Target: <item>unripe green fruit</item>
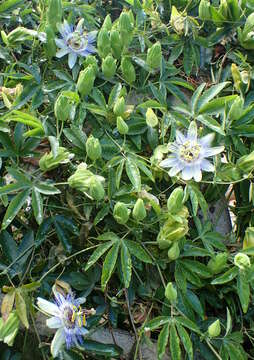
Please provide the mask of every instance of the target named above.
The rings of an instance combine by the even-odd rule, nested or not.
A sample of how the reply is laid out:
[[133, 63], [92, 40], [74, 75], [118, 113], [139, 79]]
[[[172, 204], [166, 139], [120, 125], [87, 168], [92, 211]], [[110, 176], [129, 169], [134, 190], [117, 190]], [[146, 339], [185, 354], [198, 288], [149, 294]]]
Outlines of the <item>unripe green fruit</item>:
[[158, 124], [158, 120], [157, 116], [154, 112], [152, 108], [148, 108], [146, 114], [146, 122], [148, 126], [152, 127], [156, 127]]
[[109, 56], [108, 54], [104, 60], [103, 58], [102, 65], [102, 71], [105, 77], [107, 78], [111, 78], [115, 75], [117, 67], [116, 62], [116, 61], [112, 56], [110, 53]]
[[102, 28], [108, 30], [106, 31], [110, 31], [112, 27], [112, 21], [109, 13], [105, 18], [103, 23]]
[[180, 254], [180, 250], [177, 242], [174, 242], [173, 244], [168, 251], [168, 258], [173, 261], [177, 259], [178, 258]]
[[157, 69], [160, 68], [162, 59], [162, 55], [161, 46], [160, 42], [156, 42], [152, 47], [148, 49], [146, 62], [149, 67], [153, 69]]
[[243, 244], [243, 249], [245, 249], [249, 248], [254, 247], [254, 227], [248, 227], [245, 232], [245, 234]]
[[101, 182], [95, 177], [93, 177], [90, 182], [90, 188], [89, 192], [92, 198], [98, 201], [102, 200], [103, 199], [105, 195], [105, 191], [103, 186]]
[[102, 153], [102, 151], [99, 139], [95, 138], [91, 135], [90, 135], [86, 142], [86, 152], [88, 157], [93, 161], [94, 161], [100, 158]]
[[93, 89], [95, 78], [94, 70], [92, 65], [89, 65], [85, 70], [81, 71], [78, 78], [77, 87], [78, 90], [81, 95], [84, 96], [88, 95], [91, 91]]
[[120, 224], [125, 224], [128, 220], [130, 215], [130, 211], [125, 204], [121, 202], [117, 202], [114, 207], [113, 215], [116, 221]]
[[115, 115], [119, 117], [119, 116], [123, 116], [125, 111], [125, 101], [124, 97], [119, 97], [121, 98], [118, 98], [114, 106], [113, 111]]
[[207, 265], [208, 269], [214, 274], [220, 273], [225, 267], [227, 262], [228, 256], [228, 254], [224, 252], [225, 253], [220, 253], [215, 256], [214, 258], [210, 259]]
[[177, 299], [177, 291], [174, 287], [172, 283], [173, 282], [169, 282], [167, 285], [167, 286], [165, 290], [165, 296], [171, 303], [175, 303]]
[[173, 190], [173, 191], [168, 199], [167, 204], [168, 211], [173, 214], [176, 214], [182, 208], [183, 204], [184, 192], [182, 187], [177, 187], [177, 188]]
[[143, 200], [139, 198], [136, 202], [134, 206], [132, 214], [134, 219], [138, 221], [143, 221], [146, 216], [146, 211]]
[[117, 128], [120, 134], [124, 135], [127, 134], [129, 129], [128, 126], [121, 116], [118, 116], [117, 119]]
[[101, 28], [101, 29], [98, 34], [97, 41], [97, 46], [99, 54], [101, 58], [105, 58], [111, 51], [111, 47], [110, 40], [108, 32], [105, 28]]
[[121, 63], [121, 68], [122, 74], [125, 80], [130, 84], [134, 82], [135, 82], [136, 78], [136, 74], [135, 69], [131, 61], [131, 60], [126, 57], [123, 57]]
[[115, 30], [111, 30], [110, 37], [112, 51], [113, 55], [116, 59], [120, 59], [123, 49], [123, 45], [121, 39], [120, 34], [117, 30], [113, 29]]
[[211, 324], [208, 328], [208, 333], [210, 337], [218, 337], [220, 335], [221, 331], [220, 321], [218, 318], [216, 321]]

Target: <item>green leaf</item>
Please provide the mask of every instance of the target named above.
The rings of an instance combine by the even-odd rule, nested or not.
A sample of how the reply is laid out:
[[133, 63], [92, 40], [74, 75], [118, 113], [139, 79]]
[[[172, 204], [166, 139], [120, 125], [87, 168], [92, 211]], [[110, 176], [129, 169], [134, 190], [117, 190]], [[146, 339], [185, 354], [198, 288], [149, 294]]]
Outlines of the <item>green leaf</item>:
[[169, 334], [169, 324], [165, 324], [162, 329], [159, 335], [157, 345], [158, 360], [162, 360], [163, 358], [164, 353], [165, 355], [166, 347], [168, 342]]
[[109, 241], [104, 244], [99, 245], [97, 248], [90, 257], [86, 265], [85, 270], [86, 271], [97, 262], [97, 261], [114, 243], [113, 241]]
[[95, 226], [105, 218], [105, 216], [107, 216], [109, 212], [110, 208], [111, 207], [107, 204], [103, 206], [97, 214], [94, 220], [94, 224]]
[[172, 324], [170, 328], [170, 349], [171, 355], [174, 360], [181, 360], [181, 354], [180, 341], [174, 324]]
[[211, 117], [207, 115], [199, 115], [197, 118], [198, 121], [202, 123], [209, 128], [214, 131], [218, 133], [223, 136], [225, 136], [226, 135], [224, 131], [221, 127], [219, 123], [214, 119]]
[[34, 188], [40, 193], [41, 193], [45, 195], [53, 195], [61, 193], [61, 191], [56, 188], [53, 184], [51, 184], [44, 182], [40, 182], [35, 184], [34, 183]]
[[212, 280], [211, 284], [214, 285], [219, 285], [224, 284], [233, 280], [238, 274], [238, 269], [237, 267], [233, 267], [227, 271], [222, 275], [218, 277], [213, 280]]
[[0, 13], [2, 13], [13, 10], [13, 8], [15, 8], [21, 3], [23, 2], [20, 0], [5, 0], [4, 2], [0, 4]]
[[100, 236], [97, 237], [97, 240], [102, 241], [120, 241], [120, 238], [113, 232], [105, 232], [105, 233], [100, 235]]
[[133, 160], [128, 157], [125, 164], [126, 172], [128, 176], [129, 179], [137, 192], [141, 191], [141, 179], [139, 170], [136, 164]]
[[193, 358], [193, 348], [191, 340], [188, 333], [180, 323], [176, 323], [178, 333], [180, 337], [181, 341], [188, 356], [189, 360], [192, 360]]
[[33, 189], [32, 194], [32, 206], [34, 214], [35, 217], [37, 222], [40, 225], [42, 223], [43, 219], [43, 200], [39, 192], [35, 189]]
[[125, 163], [125, 159], [122, 159], [116, 170], [116, 187], [118, 191], [120, 187], [120, 183], [122, 175], [123, 170]]
[[10, 224], [18, 213], [26, 201], [30, 193], [30, 189], [29, 189], [20, 193], [13, 198], [10, 203], [5, 214], [4, 218], [2, 222], [2, 230], [6, 229]]
[[27, 311], [26, 304], [21, 291], [22, 290], [18, 289], [15, 292], [15, 299], [16, 311], [19, 318], [23, 325], [24, 325], [28, 330], [29, 326], [27, 315]]
[[237, 291], [241, 304], [242, 308], [244, 313], [247, 313], [249, 305], [250, 299], [250, 287], [245, 276], [239, 270], [239, 273], [237, 279]]
[[80, 129], [74, 125], [73, 124], [70, 128], [66, 128], [63, 130], [64, 134], [66, 137], [71, 143], [73, 145], [77, 147], [81, 150], [83, 150], [85, 149], [85, 145], [87, 138], [86, 134]]
[[119, 248], [120, 244], [118, 241], [117, 244], [116, 242], [108, 253], [104, 261], [103, 266], [101, 280], [101, 285], [103, 292], [114, 270], [118, 256]]
[[127, 288], [128, 288], [131, 280], [132, 272], [132, 263], [130, 254], [128, 249], [123, 240], [121, 246], [121, 266], [123, 275], [124, 283], [124, 287]]
[[202, 92], [206, 85], [206, 83], [202, 83], [195, 91], [192, 96], [191, 101], [191, 111], [193, 115], [196, 113], [196, 109], [197, 103], [200, 97]]
[[199, 334], [201, 334], [201, 333], [198, 326], [192, 321], [186, 317], [180, 316], [176, 317], [175, 318], [176, 322], [179, 323], [186, 328], [187, 328]]
[[187, 259], [182, 260], [184, 261], [179, 261], [179, 263], [181, 263], [183, 267], [187, 269], [189, 271], [196, 274], [202, 278], [207, 278], [211, 277], [212, 274], [211, 273], [207, 267], [207, 266], [195, 260]]
[[22, 183], [16, 182], [18, 183], [15, 183], [0, 187], [0, 196], [5, 195], [10, 193], [15, 192], [19, 190], [23, 190], [29, 188], [29, 185]]
[[220, 112], [224, 110], [225, 106], [229, 103], [234, 101], [238, 96], [239, 95], [229, 95], [227, 96], [221, 97], [210, 101], [206, 104], [202, 106], [199, 110], [199, 114], [205, 113], [208, 114], [215, 114]]
[[150, 330], [151, 331], [152, 331], [166, 324], [170, 324], [171, 322], [171, 318], [168, 316], [160, 316], [151, 320], [146, 323], [145, 324], [145, 328]]
[[203, 94], [199, 99], [197, 103], [197, 113], [199, 113], [199, 110], [216, 96], [227, 86], [230, 85], [230, 82], [223, 82], [221, 83], [220, 83], [211, 87], [210, 89], [206, 90]]
[[96, 357], [99, 356], [107, 357], [108, 359], [119, 358], [119, 357], [122, 353], [122, 349], [119, 347], [115, 345], [109, 344], [103, 344], [95, 341], [89, 340], [84, 339], [82, 343], [83, 344], [78, 347], [82, 349], [83, 349], [85, 353], [95, 355]]
[[139, 243], [134, 241], [125, 239], [124, 242], [131, 254], [136, 257], [143, 262], [148, 263], [153, 263], [152, 259], [150, 257], [142, 247]]

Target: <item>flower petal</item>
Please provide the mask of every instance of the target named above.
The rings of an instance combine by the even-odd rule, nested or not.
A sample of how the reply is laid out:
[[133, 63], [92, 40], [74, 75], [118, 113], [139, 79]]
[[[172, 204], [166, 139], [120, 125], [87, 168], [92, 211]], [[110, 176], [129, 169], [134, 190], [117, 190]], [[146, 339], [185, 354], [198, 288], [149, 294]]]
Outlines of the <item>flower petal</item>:
[[97, 31], [92, 31], [88, 33], [87, 36], [88, 43], [92, 43], [95, 42], [97, 34]]
[[86, 298], [85, 297], [81, 297], [76, 299], [75, 298], [75, 302], [76, 306], [78, 306], [85, 303], [86, 302]]
[[58, 316], [59, 314], [59, 307], [58, 309], [57, 305], [42, 298], [38, 297], [37, 300], [37, 304], [40, 309], [46, 313], [50, 315]]
[[65, 333], [63, 328], [59, 328], [55, 334], [55, 335], [51, 343], [51, 353], [54, 358], [57, 356], [60, 350], [64, 344], [65, 342]]
[[208, 157], [216, 155], [220, 153], [224, 150], [224, 146], [216, 146], [218, 147], [207, 148], [209, 149], [204, 149], [204, 157]]
[[206, 147], [210, 146], [215, 136], [215, 134], [214, 133], [210, 133], [206, 135], [199, 140], [199, 142], [202, 146]]
[[186, 137], [178, 130], [176, 130], [176, 142], [182, 144], [186, 141]]
[[195, 164], [193, 167], [193, 175], [194, 179], [196, 182], [200, 182], [202, 178], [202, 173], [200, 168], [200, 164]]
[[53, 317], [52, 317], [46, 320], [46, 323], [49, 328], [53, 328], [54, 329], [59, 328], [63, 326], [62, 320], [59, 317], [55, 316]]
[[55, 42], [58, 47], [60, 48], [67, 49], [67, 46], [64, 40], [56, 38], [55, 37]]
[[184, 165], [180, 164], [175, 165], [177, 166], [172, 167], [170, 171], [169, 172], [169, 176], [173, 177], [174, 176], [178, 174], [184, 167]]
[[194, 171], [193, 166], [186, 166], [182, 171], [182, 179], [186, 181], [191, 179], [193, 177], [194, 173]]
[[188, 140], [196, 141], [197, 139], [197, 126], [195, 122], [193, 121], [192, 121], [189, 126], [187, 136]]
[[203, 159], [201, 163], [201, 169], [208, 172], [213, 172], [215, 168], [213, 167], [215, 166], [208, 161], [209, 160]]
[[57, 51], [56, 56], [58, 58], [60, 58], [64, 56], [69, 53], [69, 49], [59, 49], [61, 50]]
[[72, 69], [74, 66], [76, 62], [77, 58], [77, 54], [76, 54], [72, 52], [70, 54], [69, 52], [68, 60], [68, 64], [70, 69]]
[[163, 167], [168, 168], [166, 167], [171, 167], [177, 165], [177, 159], [174, 157], [169, 158], [171, 157], [168, 158], [160, 162], [160, 166]]

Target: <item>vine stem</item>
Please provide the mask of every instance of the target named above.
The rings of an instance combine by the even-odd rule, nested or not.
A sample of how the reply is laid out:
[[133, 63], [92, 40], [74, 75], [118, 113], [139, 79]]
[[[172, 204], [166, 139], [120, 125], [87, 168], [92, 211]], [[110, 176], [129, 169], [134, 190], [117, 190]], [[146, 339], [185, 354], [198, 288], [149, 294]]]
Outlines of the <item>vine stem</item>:
[[39, 281], [39, 282], [43, 282], [41, 281], [52, 272], [59, 266], [63, 264], [63, 262], [65, 262], [85, 252], [95, 248], [99, 246], [101, 244], [97, 244], [99, 245], [96, 245], [89, 247], [85, 249], [83, 249], [71, 255], [63, 260], [64, 261], [59, 262], [56, 264], [44, 274], [42, 276]]
[[209, 341], [209, 340], [206, 339], [206, 342], [209, 347], [210, 348], [217, 358], [217, 359], [222, 360], [223, 360], [221, 357], [214, 348]]
[[[135, 325], [132, 313], [131, 312], [129, 300], [127, 290], [128, 289], [124, 288], [124, 292], [127, 306], [129, 315], [133, 330], [134, 330], [135, 338], [136, 342], [136, 346], [139, 347], [139, 338]], [[136, 350], [137, 351], [139, 352], [139, 356], [140, 360], [142, 360], [142, 355], [140, 349], [137, 350], [137, 347]]]

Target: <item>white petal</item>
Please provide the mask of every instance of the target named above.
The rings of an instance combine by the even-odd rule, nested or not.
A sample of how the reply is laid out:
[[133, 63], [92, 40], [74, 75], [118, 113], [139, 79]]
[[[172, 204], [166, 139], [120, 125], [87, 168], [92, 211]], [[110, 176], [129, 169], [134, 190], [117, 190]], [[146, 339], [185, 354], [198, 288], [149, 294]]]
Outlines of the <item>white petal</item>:
[[180, 164], [175, 165], [177, 166], [172, 167], [170, 171], [169, 172], [169, 176], [173, 177], [174, 176], [176, 175], [183, 169], [184, 165]]
[[55, 38], [55, 42], [58, 47], [61, 48], [67, 48], [66, 43], [61, 39]]
[[73, 68], [75, 64], [77, 59], [77, 55], [75, 53], [71, 52], [70, 54], [69, 52], [68, 60], [68, 64], [70, 69], [71, 69]]
[[188, 166], [184, 167], [184, 168], [182, 172], [182, 179], [188, 181], [186, 180], [190, 180], [193, 176], [194, 175], [193, 166]]
[[197, 137], [197, 126], [195, 122], [193, 121], [192, 121], [189, 126], [188, 131], [188, 132], [187, 136], [189, 140], [191, 140], [196, 141]]
[[61, 329], [58, 329], [52, 341], [51, 346], [51, 353], [54, 358], [57, 356], [60, 350], [64, 344], [65, 342], [65, 334], [63, 328], [59, 328]]
[[82, 297], [75, 299], [75, 303], [79, 305], [84, 304], [86, 302], [86, 298], [85, 297]]
[[176, 139], [177, 143], [180, 143], [181, 144], [185, 142], [186, 140], [185, 136], [178, 130], [176, 130]]
[[58, 58], [60, 58], [64, 56], [69, 53], [69, 49], [59, 49], [61, 50], [57, 51], [56, 56]]
[[206, 149], [204, 149], [204, 157], [207, 157], [216, 155], [220, 153], [224, 150], [224, 146], [217, 146], [219, 147], [214, 147]]
[[49, 328], [53, 328], [54, 329], [59, 328], [63, 326], [62, 320], [59, 317], [55, 316], [53, 317], [52, 317], [46, 320], [46, 323]]
[[201, 145], [207, 147], [205, 146], [210, 146], [215, 136], [215, 134], [213, 133], [209, 133], [211, 134], [208, 134], [203, 137], [199, 140], [199, 142]]
[[83, 336], [84, 336], [90, 332], [85, 328], [83, 327], [79, 330], [81, 331]]
[[39, 308], [45, 312], [50, 315], [58, 316], [59, 314], [59, 309], [56, 304], [53, 303], [39, 297], [37, 299], [37, 304]]
[[160, 162], [160, 166], [163, 167], [171, 167], [177, 165], [177, 161], [176, 158], [172, 157], [170, 159], [170, 157]]
[[193, 166], [193, 173], [194, 179], [196, 182], [200, 182], [202, 178], [202, 173], [200, 168], [200, 164], [197, 164]]
[[208, 160], [204, 159], [203, 159], [201, 163], [201, 169], [208, 172], [213, 172], [215, 170], [214, 165], [209, 162]]

